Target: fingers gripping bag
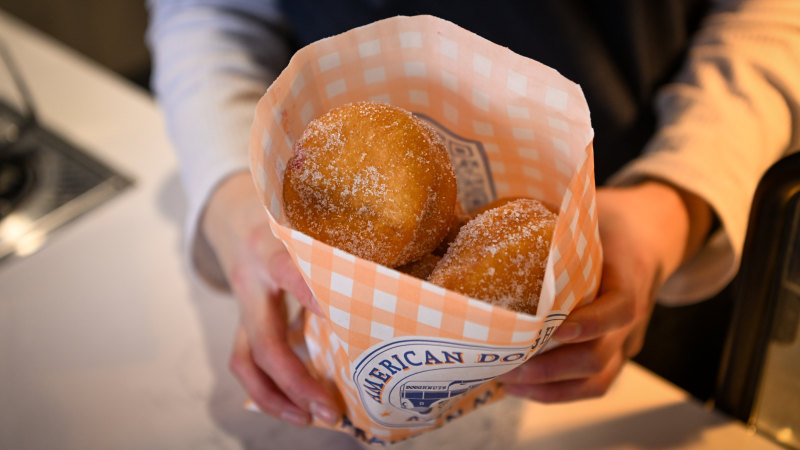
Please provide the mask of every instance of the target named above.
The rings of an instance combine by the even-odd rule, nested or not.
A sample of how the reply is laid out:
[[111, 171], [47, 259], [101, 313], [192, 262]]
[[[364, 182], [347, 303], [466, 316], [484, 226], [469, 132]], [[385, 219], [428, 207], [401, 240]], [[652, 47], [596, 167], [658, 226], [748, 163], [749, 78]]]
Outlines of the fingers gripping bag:
[[[549, 68], [434, 16], [389, 18], [316, 42], [298, 51], [258, 103], [250, 140], [251, 169], [258, 194], [266, 208], [273, 233], [283, 242], [324, 312], [324, 318], [305, 311], [295, 329], [296, 349], [311, 373], [333, 393], [345, 414], [336, 428], [373, 443], [395, 442], [440, 426], [504, 395], [493, 378], [511, 370], [543, 350], [553, 332], [573, 308], [592, 299], [598, 288], [602, 258], [597, 225], [591, 127], [588, 108], [580, 87]], [[535, 317], [473, 299], [334, 248], [290, 227], [283, 205], [283, 175], [294, 146], [309, 122], [337, 106], [361, 101], [381, 102], [404, 108], [431, 125], [441, 135], [456, 172], [459, 203], [469, 212], [502, 197], [530, 197], [559, 208], [538, 308]]]

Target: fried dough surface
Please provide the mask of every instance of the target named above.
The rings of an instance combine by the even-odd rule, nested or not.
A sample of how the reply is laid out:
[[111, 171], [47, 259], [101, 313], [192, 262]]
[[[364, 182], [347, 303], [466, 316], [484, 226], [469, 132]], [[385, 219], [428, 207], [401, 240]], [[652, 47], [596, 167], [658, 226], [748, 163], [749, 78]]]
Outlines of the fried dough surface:
[[456, 203], [456, 182], [455, 173], [446, 150], [436, 131], [407, 111], [386, 104], [364, 102], [348, 104], [332, 110], [310, 123], [295, 145], [295, 153], [286, 165], [283, 194], [286, 213], [293, 227], [319, 240], [361, 257], [393, 268], [414, 261], [431, 252], [442, 240], [450, 228]]
[[441, 256], [434, 254], [428, 254], [415, 261], [398, 267], [397, 270], [420, 279], [426, 280], [432, 272], [436, 265], [441, 260]]
[[433, 270], [428, 281], [439, 286], [516, 311], [535, 315], [537, 307], [550, 246], [557, 216], [539, 201], [530, 199], [516, 199], [484, 212], [463, 226], [445, 255]]

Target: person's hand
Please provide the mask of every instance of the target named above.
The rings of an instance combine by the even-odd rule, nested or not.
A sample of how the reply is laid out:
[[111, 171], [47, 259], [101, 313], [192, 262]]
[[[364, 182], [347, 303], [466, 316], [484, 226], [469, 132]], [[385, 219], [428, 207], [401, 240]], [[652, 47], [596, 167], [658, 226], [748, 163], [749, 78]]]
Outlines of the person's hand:
[[319, 306], [283, 245], [272, 235], [264, 209], [257, 197], [249, 173], [243, 172], [229, 177], [212, 194], [202, 220], [202, 232], [214, 251], [240, 307], [240, 324], [236, 333], [229, 367], [261, 411], [296, 425], [308, 424], [312, 415], [330, 424], [335, 424], [339, 416], [339, 412], [331, 396], [309, 373], [287, 343], [287, 317], [284, 293], [290, 293], [304, 306], [319, 315]]
[[518, 368], [498, 378], [503, 382], [508, 393], [542, 402], [560, 402], [600, 396], [606, 392], [627, 359], [637, 354], [641, 349], [656, 292], [668, 275], [674, 271], [686, 257], [696, 251], [707, 233], [711, 220], [710, 208], [697, 197], [659, 182], [651, 181], [632, 187], [598, 189], [596, 201], [604, 261], [598, 295], [593, 302], [574, 310], [554, 334], [553, 338], [564, 345], [536, 356]]

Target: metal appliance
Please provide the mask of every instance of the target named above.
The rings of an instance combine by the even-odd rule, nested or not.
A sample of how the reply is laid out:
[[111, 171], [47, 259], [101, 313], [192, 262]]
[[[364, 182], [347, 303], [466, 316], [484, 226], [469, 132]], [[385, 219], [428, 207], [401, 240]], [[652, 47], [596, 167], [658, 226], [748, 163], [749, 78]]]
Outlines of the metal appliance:
[[37, 118], [31, 96], [22, 77], [7, 48], [0, 42], [0, 262], [15, 256], [25, 256], [38, 250], [54, 231], [91, 210], [132, 184], [132, 179], [119, 173], [40, 123]]
[[734, 288], [735, 308], [723, 358], [715, 401], [717, 407], [733, 415], [786, 447], [800, 448], [800, 153], [794, 153], [775, 164], [764, 176], [755, 194], [743, 254], [743, 260]]

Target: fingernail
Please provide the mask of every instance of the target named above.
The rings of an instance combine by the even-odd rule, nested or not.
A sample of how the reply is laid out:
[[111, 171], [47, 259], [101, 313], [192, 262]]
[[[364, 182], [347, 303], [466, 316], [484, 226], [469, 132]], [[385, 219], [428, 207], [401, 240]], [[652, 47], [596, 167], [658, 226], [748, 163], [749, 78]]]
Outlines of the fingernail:
[[289, 410], [281, 413], [281, 419], [297, 426], [304, 426], [308, 424], [308, 419], [306, 415], [293, 410]]
[[553, 338], [559, 341], [568, 341], [576, 338], [580, 335], [581, 331], [581, 324], [573, 322], [568, 322], [563, 324], [554, 332]]
[[254, 412], [262, 412], [260, 408], [258, 407], [256, 403], [249, 399], [244, 403], [243, 407], [248, 410]]
[[335, 425], [338, 421], [338, 414], [330, 407], [316, 402], [312, 402], [310, 408], [313, 415], [329, 425]]

